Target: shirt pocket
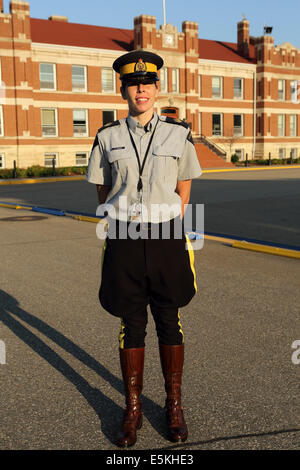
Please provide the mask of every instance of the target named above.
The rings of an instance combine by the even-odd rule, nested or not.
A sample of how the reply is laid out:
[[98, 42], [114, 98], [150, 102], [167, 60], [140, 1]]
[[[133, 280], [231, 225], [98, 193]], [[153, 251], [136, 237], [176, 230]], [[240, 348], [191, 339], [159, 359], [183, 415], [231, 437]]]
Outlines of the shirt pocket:
[[112, 175], [116, 180], [119, 176], [124, 182], [127, 180], [129, 167], [132, 163], [132, 156], [129, 150], [124, 146], [121, 145], [111, 146], [111, 148], [107, 152], [107, 156], [108, 160], [111, 165]]
[[155, 145], [152, 152], [153, 154], [153, 166], [151, 178], [151, 181], [156, 182], [167, 182], [171, 183], [176, 184], [177, 180], [178, 172], [178, 159], [182, 156], [178, 149], [176, 149], [174, 145], [165, 144], [163, 145]]

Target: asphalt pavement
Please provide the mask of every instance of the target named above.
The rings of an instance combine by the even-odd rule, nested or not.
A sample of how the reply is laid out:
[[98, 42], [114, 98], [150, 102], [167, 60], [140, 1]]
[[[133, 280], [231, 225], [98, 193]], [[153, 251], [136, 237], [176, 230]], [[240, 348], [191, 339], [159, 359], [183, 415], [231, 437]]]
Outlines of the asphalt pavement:
[[[1, 412], [0, 449], [99, 450], [115, 450], [115, 436], [122, 418], [124, 399], [118, 356], [118, 335], [121, 322], [103, 310], [98, 301], [101, 253], [103, 242], [96, 237], [96, 225], [67, 218], [36, 214], [26, 211], [0, 208], [1, 269], [0, 274], [0, 338], [6, 349], [6, 364], [1, 364], [0, 407]], [[224, 244], [206, 240], [203, 249], [195, 252], [198, 293], [181, 314], [186, 350], [183, 386], [183, 403], [190, 434], [187, 442], [180, 446], [167, 442], [163, 408], [165, 397], [154, 325], [150, 314], [146, 342], [146, 358], [143, 397], [144, 423], [134, 450], [175, 450], [300, 449], [299, 364], [292, 363], [293, 342], [300, 339], [299, 316], [300, 294], [299, 287], [300, 267], [299, 260], [235, 249]], [[0, 199], [90, 212], [95, 209], [94, 188], [84, 182], [0, 187]], [[228, 179], [218, 175], [197, 181], [193, 189], [193, 199], [199, 194], [210, 198], [210, 207], [226, 220], [230, 212], [222, 213], [222, 204], [233, 203]], [[254, 179], [255, 187], [267, 191], [266, 199], [252, 194], [248, 177], [234, 184], [242, 198], [232, 211], [242, 215], [245, 201], [256, 201], [259, 218], [263, 214], [259, 207], [276, 188], [276, 182], [269, 183], [266, 175], [258, 184]], [[279, 177], [275, 198], [286, 194], [288, 204], [297, 193], [296, 174], [288, 176]], [[255, 211], [241, 222], [231, 220], [221, 232], [237, 227], [241, 229], [247, 219], [251, 228], [256, 227]], [[286, 242], [298, 241], [293, 238], [300, 220], [293, 220], [292, 231], [280, 224]], [[262, 235], [277, 233], [277, 228], [262, 227]], [[298, 206], [291, 206], [285, 217], [293, 217]], [[217, 230], [219, 221], [214, 219], [209, 228]], [[280, 186], [282, 177], [287, 184]]]

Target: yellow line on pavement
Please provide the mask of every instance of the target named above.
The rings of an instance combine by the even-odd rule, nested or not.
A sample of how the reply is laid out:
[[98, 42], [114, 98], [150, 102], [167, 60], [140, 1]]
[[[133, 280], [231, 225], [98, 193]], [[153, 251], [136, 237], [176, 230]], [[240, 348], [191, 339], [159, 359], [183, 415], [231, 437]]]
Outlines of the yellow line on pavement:
[[260, 252], [276, 255], [281, 256], [289, 257], [293, 258], [300, 259], [300, 251], [275, 247], [267, 245], [264, 245], [252, 243], [244, 241], [234, 241], [232, 245], [232, 247], [237, 248]]
[[72, 215], [70, 216], [76, 220], [81, 221], [83, 221], [95, 223], [102, 222], [102, 219], [85, 216], [77, 215]]
[[87, 176], [81, 175], [83, 176], [77, 176], [59, 177], [43, 178], [31, 178], [19, 180], [18, 179], [14, 180], [5, 181], [5, 180], [1, 181], [0, 179], [0, 186], [2, 185], [6, 185], [27, 184], [48, 183], [50, 183], [64, 181], [70, 181], [85, 180]]
[[286, 166], [268, 166], [258, 167], [250, 168], [252, 167], [236, 168], [217, 169], [213, 169], [203, 170], [203, 173], [212, 173], [223, 172], [227, 172], [234, 171], [232, 172], [241, 171], [252, 171], [259, 170], [257, 171], [266, 170], [289, 169], [300, 168], [300, 165], [296, 165], [290, 166], [284, 165]]

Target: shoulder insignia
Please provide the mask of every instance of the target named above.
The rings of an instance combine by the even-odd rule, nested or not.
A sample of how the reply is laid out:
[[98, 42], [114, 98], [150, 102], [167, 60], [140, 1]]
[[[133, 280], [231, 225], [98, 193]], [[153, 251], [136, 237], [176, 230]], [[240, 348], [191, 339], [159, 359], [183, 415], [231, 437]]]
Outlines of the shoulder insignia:
[[193, 144], [194, 146], [194, 142], [192, 136], [191, 131], [190, 131], [187, 137], [187, 140]]
[[170, 118], [172, 117], [166, 117], [165, 123], [166, 122], [172, 124], [180, 125], [186, 128], [187, 129], [189, 129], [189, 125], [184, 121], [180, 119]]
[[97, 133], [98, 133], [105, 129], [116, 126], [120, 125], [120, 121], [118, 120], [108, 123], [105, 124], [105, 125], [98, 129]]

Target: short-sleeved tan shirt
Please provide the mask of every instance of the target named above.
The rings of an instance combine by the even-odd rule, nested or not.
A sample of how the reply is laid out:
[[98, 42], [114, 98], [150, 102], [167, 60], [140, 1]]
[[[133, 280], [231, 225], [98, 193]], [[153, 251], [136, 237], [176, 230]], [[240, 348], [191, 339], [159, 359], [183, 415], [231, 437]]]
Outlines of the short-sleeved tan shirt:
[[[142, 174], [142, 213], [140, 221], [145, 222], [164, 222], [181, 214], [181, 198], [175, 191], [178, 180], [187, 180], [199, 177], [202, 173], [190, 132], [189, 128], [183, 124], [154, 113], [152, 120], [144, 127], [130, 115], [125, 119], [115, 122], [99, 130], [96, 136], [89, 161], [87, 173], [87, 181], [94, 184], [105, 185], [112, 185], [106, 200], [106, 205], [111, 205], [116, 218], [123, 221], [130, 221], [128, 208], [138, 201], [137, 186], [139, 179], [139, 167], [136, 154], [129, 133], [130, 132], [133, 138], [142, 164], [151, 137], [154, 131], [153, 138]], [[173, 207], [170, 213], [169, 207]]]

